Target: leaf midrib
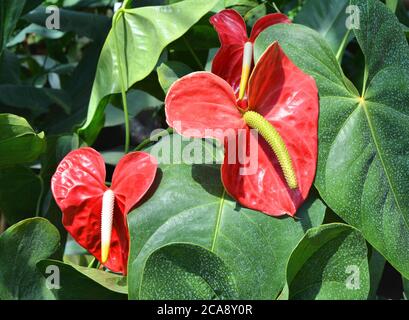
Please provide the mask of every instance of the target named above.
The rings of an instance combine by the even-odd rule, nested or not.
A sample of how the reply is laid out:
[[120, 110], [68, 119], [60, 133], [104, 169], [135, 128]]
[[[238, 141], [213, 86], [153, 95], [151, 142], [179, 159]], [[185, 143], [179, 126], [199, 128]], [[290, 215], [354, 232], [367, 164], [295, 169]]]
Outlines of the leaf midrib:
[[368, 124], [371, 134], [372, 139], [374, 143], [376, 149], [376, 153], [378, 154], [381, 164], [382, 167], [388, 182], [389, 187], [393, 195], [394, 200], [397, 206], [399, 212], [402, 217], [405, 224], [406, 229], [409, 230], [409, 223], [402, 210], [400, 206], [400, 202], [398, 200], [392, 181], [390, 177], [383, 158], [380, 146], [376, 137], [375, 133], [375, 129], [370, 117], [369, 112], [365, 103], [366, 102], [362, 102], [358, 107], [361, 106], [364, 111]]
[[224, 188], [219, 202], [218, 210], [216, 218], [216, 223], [214, 231], [212, 238], [212, 243], [210, 251], [214, 253], [214, 251], [218, 236], [220, 228], [221, 219], [224, 207], [224, 203], [225, 199], [226, 191]]

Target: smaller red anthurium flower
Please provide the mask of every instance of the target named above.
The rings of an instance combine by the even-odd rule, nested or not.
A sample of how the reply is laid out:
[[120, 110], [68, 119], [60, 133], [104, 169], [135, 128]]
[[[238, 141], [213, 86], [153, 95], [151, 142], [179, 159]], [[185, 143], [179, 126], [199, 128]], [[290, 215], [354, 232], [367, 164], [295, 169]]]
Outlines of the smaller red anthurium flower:
[[237, 11], [231, 9], [227, 9], [221, 11], [210, 18], [210, 21], [218, 33], [221, 44], [221, 47], [214, 58], [211, 71], [229, 83], [241, 100], [244, 96], [245, 92], [243, 91], [239, 93], [240, 82], [247, 82], [253, 65], [253, 44], [260, 33], [270, 26], [281, 23], [291, 23], [291, 21], [286, 15], [279, 13], [269, 14], [259, 19], [254, 25], [251, 32], [250, 39], [248, 36], [245, 21]]
[[[218, 138], [225, 146], [225, 155], [221, 170], [222, 181], [227, 192], [244, 206], [275, 216], [287, 214], [293, 216], [306, 198], [315, 177], [317, 158], [319, 104], [316, 83], [312, 77], [303, 73], [285, 54], [277, 42], [267, 48], [256, 65], [250, 77], [247, 91], [245, 82], [243, 91], [247, 92], [248, 99], [243, 100], [237, 99], [233, 88], [224, 80], [216, 75], [206, 72], [198, 72], [187, 75], [174, 83], [167, 94], [165, 105], [167, 123], [182, 135], [195, 138]], [[253, 162], [230, 161], [231, 145], [238, 154], [241, 147]], [[242, 132], [247, 139], [239, 139]], [[254, 153], [251, 145], [256, 145]], [[255, 162], [258, 166], [251, 166]], [[256, 131], [255, 136], [251, 129]]]
[[119, 161], [113, 174], [111, 187], [109, 189], [105, 184], [106, 172], [103, 157], [94, 149], [86, 147], [70, 152], [61, 162], [52, 178], [51, 189], [54, 197], [63, 214], [63, 225], [75, 240], [86, 249], [111, 271], [126, 274], [129, 250], [129, 234], [127, 222], [127, 214], [141, 199], [152, 185], [157, 171], [157, 163], [155, 158], [145, 152], [133, 152], [126, 155]]

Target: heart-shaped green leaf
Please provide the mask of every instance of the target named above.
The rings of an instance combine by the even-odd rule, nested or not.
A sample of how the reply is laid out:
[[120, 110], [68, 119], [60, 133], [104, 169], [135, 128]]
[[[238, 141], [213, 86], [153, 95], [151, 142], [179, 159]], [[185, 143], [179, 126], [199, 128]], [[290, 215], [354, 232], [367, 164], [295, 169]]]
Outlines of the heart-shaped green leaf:
[[37, 159], [42, 152], [44, 151], [45, 145], [44, 133], [36, 133], [25, 119], [11, 114], [0, 114], [0, 167], [31, 162]]
[[367, 247], [364, 239], [359, 231], [347, 225], [335, 223], [335, 224], [324, 225], [309, 230], [291, 255], [287, 268], [287, 286], [285, 291], [289, 292], [289, 298], [296, 300], [347, 300], [366, 299], [368, 295], [370, 286], [367, 255]]
[[151, 254], [146, 263], [144, 270], [143, 278], [140, 290], [140, 298], [155, 300], [161, 299], [182, 300], [203, 299], [207, 300], [216, 299], [236, 299], [238, 295], [234, 279], [225, 263], [216, 255], [209, 251], [201, 247], [188, 244], [171, 244], [158, 249]]
[[301, 69], [315, 77], [319, 88], [320, 99], [319, 152], [318, 170], [315, 184], [327, 204], [346, 221], [359, 229], [367, 240], [399, 271], [409, 278], [409, 251], [405, 249], [409, 247], [409, 174], [408, 166], [409, 160], [409, 48], [398, 21], [391, 11], [378, 0], [355, 0], [351, 2], [359, 9], [359, 25], [356, 21], [354, 33], [365, 56], [366, 63], [365, 82], [362, 95], [345, 77], [330, 48], [318, 33], [308, 28], [297, 25], [280, 25], [270, 28], [261, 34], [255, 45], [257, 58], [273, 41], [278, 40], [286, 53]]
[[[211, 165], [215, 150], [211, 142], [198, 139], [189, 141], [175, 134], [164, 138], [150, 149], [151, 154], [155, 155], [161, 164], [157, 177], [158, 188], [147, 202], [129, 214], [128, 219], [131, 238], [131, 246], [128, 267], [128, 281], [130, 298], [134, 299], [143, 298], [142, 277], [148, 259], [155, 250], [167, 245], [177, 243], [187, 243], [202, 247], [215, 255], [214, 259], [221, 259], [228, 268], [225, 273], [231, 273], [237, 288], [237, 297], [241, 299], [275, 299], [285, 284], [285, 266], [291, 252], [307, 230], [322, 223], [325, 207], [320, 200], [311, 197], [298, 212], [296, 220], [289, 217], [280, 219], [274, 218], [261, 213], [241, 207], [225, 193], [220, 177], [220, 165]], [[173, 296], [185, 296], [190, 293], [174, 292]], [[207, 159], [207, 164], [183, 164], [181, 159], [189, 163], [203, 163]], [[210, 264], [208, 273], [215, 273]], [[192, 259], [192, 256], [186, 255], [185, 259]], [[223, 267], [217, 262], [218, 269]], [[179, 284], [178, 288], [185, 287]]]
[[1, 263], [0, 272], [0, 300], [23, 299], [54, 299], [53, 295], [46, 285], [46, 280], [36, 268], [36, 263], [47, 258], [54, 253], [59, 245], [59, 235], [57, 229], [45, 219], [41, 218], [33, 218], [22, 221], [6, 230], [0, 237], [0, 259]]
[[121, 89], [128, 90], [132, 85], [148, 76], [155, 66], [163, 49], [169, 44], [181, 36], [204, 15], [216, 5], [219, 0], [187, 0], [166, 6], [155, 6], [130, 9], [120, 9], [114, 18], [113, 26], [107, 38], [99, 60], [97, 72], [89, 105], [87, 119], [80, 131], [82, 135], [87, 142], [93, 141], [103, 125], [104, 109], [109, 99], [103, 99], [112, 94], [121, 92]]

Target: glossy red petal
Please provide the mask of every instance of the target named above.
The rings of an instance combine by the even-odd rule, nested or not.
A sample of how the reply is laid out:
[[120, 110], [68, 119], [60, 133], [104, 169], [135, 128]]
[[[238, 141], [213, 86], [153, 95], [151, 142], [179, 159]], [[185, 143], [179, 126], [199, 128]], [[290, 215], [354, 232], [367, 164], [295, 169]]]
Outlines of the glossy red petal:
[[54, 197], [63, 214], [63, 225], [75, 240], [92, 254], [100, 259], [100, 232], [102, 201], [103, 193], [108, 189], [105, 185], [105, 165], [103, 159], [99, 153], [91, 148], [82, 148], [71, 152], [62, 160], [51, 180], [51, 189]]
[[[221, 172], [223, 184], [227, 192], [243, 206], [252, 209], [274, 216], [293, 215], [304, 200], [299, 190], [292, 190], [288, 187], [276, 158], [274, 154], [262, 137], [250, 132], [248, 127], [243, 135], [243, 140], [237, 137], [235, 142], [230, 141], [225, 143], [225, 157]], [[233, 145], [244, 145], [242, 149], [247, 151], [247, 159], [239, 161], [239, 149]], [[228, 152], [229, 148], [236, 151], [236, 161], [229, 161]]]
[[228, 82], [233, 89], [235, 94], [238, 95], [240, 84], [242, 70], [243, 58], [243, 51], [244, 45], [232, 45], [228, 47], [221, 47], [215, 56], [212, 65], [212, 72]]
[[281, 23], [291, 23], [291, 21], [286, 15], [279, 13], [274, 13], [265, 16], [259, 19], [254, 25], [251, 32], [250, 41], [254, 43], [260, 33], [270, 26]]
[[210, 22], [214, 27], [218, 33], [220, 41], [222, 45], [233, 45], [244, 44], [248, 39], [245, 21], [237, 11], [231, 9], [227, 9], [221, 11], [210, 18]]
[[221, 45], [221, 47], [215, 56], [212, 65], [212, 72], [227, 81], [233, 88], [236, 93], [239, 89], [242, 68], [243, 52], [244, 45], [248, 40], [246, 25], [243, 19], [237, 11], [230, 9], [226, 9], [211, 17], [210, 21], [218, 33]]
[[223, 141], [224, 134], [244, 127], [245, 124], [240, 113], [237, 108], [235, 95], [228, 83], [219, 77], [209, 72], [197, 72], [188, 75], [175, 82], [170, 89], [166, 98], [165, 105], [166, 118], [168, 125], [184, 136], [197, 138], [212, 137], [217, 138]]
[[319, 109], [317, 88], [313, 78], [305, 74], [292, 63], [276, 43], [268, 48], [257, 64], [251, 78], [249, 86], [249, 104], [252, 109], [261, 114], [276, 128], [285, 142], [293, 162], [299, 186], [298, 190], [290, 190], [286, 184], [276, 158], [261, 136], [259, 136], [258, 168], [255, 174], [244, 176], [239, 174], [239, 170], [243, 165], [225, 163], [222, 168], [222, 179], [227, 191], [243, 205], [276, 216], [285, 214], [294, 215], [297, 209], [307, 196], [315, 176], [317, 157], [317, 139]]
[[149, 189], [154, 181], [157, 169], [157, 162], [155, 158], [149, 154], [144, 152], [133, 152], [126, 155], [120, 160], [115, 169], [113, 176], [111, 189], [113, 190], [117, 199], [122, 203], [124, 215], [128, 214], [131, 209], [136, 205]]

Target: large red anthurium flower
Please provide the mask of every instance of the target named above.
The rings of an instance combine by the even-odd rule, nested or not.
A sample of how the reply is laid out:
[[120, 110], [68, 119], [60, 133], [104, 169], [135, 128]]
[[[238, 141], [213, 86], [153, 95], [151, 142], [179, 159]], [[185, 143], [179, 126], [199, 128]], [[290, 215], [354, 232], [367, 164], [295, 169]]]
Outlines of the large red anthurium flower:
[[[319, 106], [317, 86], [313, 78], [305, 74], [290, 61], [276, 41], [263, 54], [254, 69], [248, 84], [247, 100], [236, 100], [234, 89], [224, 80], [216, 75], [206, 72], [196, 72], [179, 79], [169, 90], [165, 103], [166, 118], [169, 125], [182, 135], [189, 137], [204, 138], [217, 138], [225, 144], [225, 156], [221, 171], [222, 181], [227, 192], [244, 206], [275, 216], [286, 215], [295, 215], [297, 209], [307, 197], [315, 175], [317, 159], [317, 140]], [[242, 146], [252, 161], [230, 161], [230, 147], [236, 143], [236, 153]], [[239, 139], [243, 131], [246, 139]], [[255, 171], [252, 165], [254, 161], [257, 165]], [[255, 145], [256, 153], [250, 146]], [[257, 134], [249, 129], [255, 129]]]
[[126, 155], [119, 161], [113, 174], [111, 187], [109, 189], [105, 184], [106, 173], [104, 160], [101, 155], [93, 149], [87, 147], [70, 152], [61, 162], [52, 178], [51, 187], [53, 195], [63, 214], [63, 225], [75, 240], [92, 254], [105, 266], [112, 271], [126, 274], [129, 249], [129, 235], [127, 221], [127, 214], [141, 199], [146, 193], [152, 184], [156, 175], [157, 163], [155, 158], [145, 152], [133, 152]]
[[[291, 23], [291, 21], [286, 15], [279, 13], [269, 14], [259, 19], [253, 26], [250, 37], [248, 37], [245, 21], [237, 11], [231, 9], [227, 9], [221, 11], [210, 18], [210, 21], [218, 33], [221, 44], [221, 47], [214, 57], [212, 68], [212, 72], [225, 80], [230, 84], [237, 95], [239, 94], [240, 81], [247, 81], [246, 76], [242, 77], [242, 73], [249, 75], [253, 64], [252, 53], [252, 47], [256, 39], [260, 33], [270, 26], [281, 23]], [[248, 59], [242, 59], [247, 50]], [[247, 67], [242, 66], [242, 61], [246, 61]]]

